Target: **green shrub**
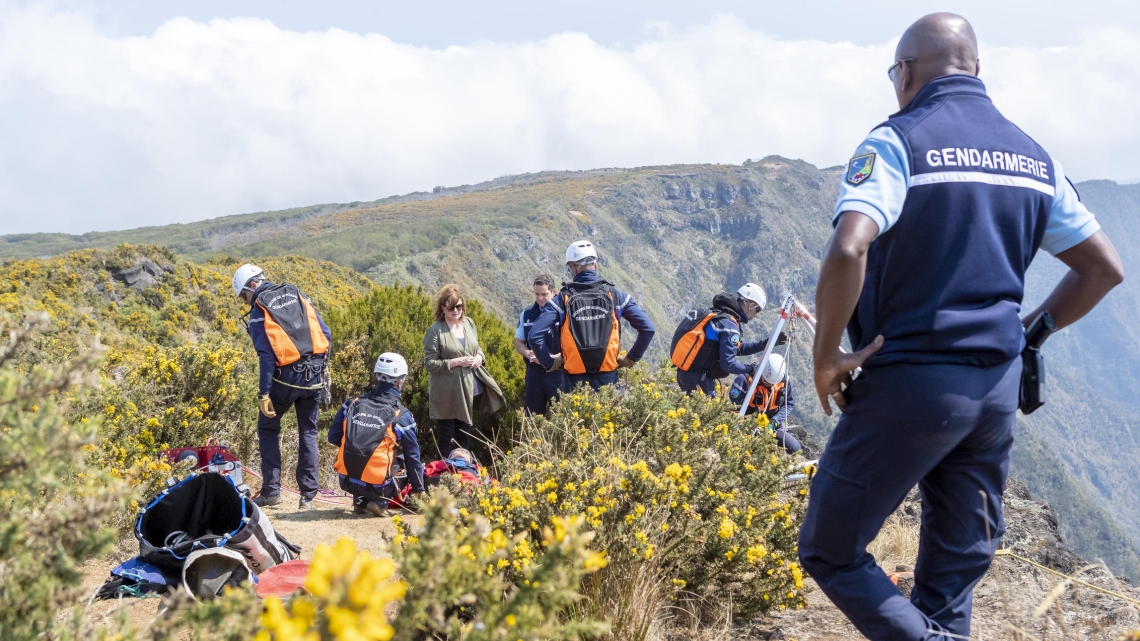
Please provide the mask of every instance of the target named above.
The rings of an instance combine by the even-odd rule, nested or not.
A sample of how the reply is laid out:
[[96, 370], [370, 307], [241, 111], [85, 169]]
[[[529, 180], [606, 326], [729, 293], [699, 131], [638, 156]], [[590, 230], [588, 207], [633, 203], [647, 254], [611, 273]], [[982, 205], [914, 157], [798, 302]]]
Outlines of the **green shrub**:
[[588, 549], [595, 533], [586, 531], [583, 519], [554, 517], [532, 538], [524, 531], [515, 536], [492, 526], [486, 518], [461, 519], [449, 491], [437, 489], [422, 503], [423, 519], [419, 526], [399, 524], [401, 532], [394, 541], [393, 552], [401, 578], [407, 583], [407, 593], [393, 622], [397, 639], [448, 639], [454, 641], [530, 641], [593, 638], [605, 631], [606, 626], [598, 621], [570, 618], [570, 610], [580, 602], [578, 587], [584, 577], [605, 567], [604, 554]]
[[644, 639], [669, 610], [684, 613], [697, 622], [724, 617], [726, 607], [734, 617], [804, 605], [802, 572], [795, 562], [797, 531], [806, 501], [806, 491], [780, 489], [792, 462], [769, 436], [752, 437], [755, 422], [737, 419], [725, 401], [681, 394], [665, 370], [650, 375], [637, 369], [623, 377], [621, 384], [594, 392], [585, 387], [565, 396], [552, 407], [549, 419], [525, 420], [519, 441], [499, 463], [500, 483], [468, 491], [464, 496], [464, 515], [484, 517], [507, 532], [528, 532], [536, 542], [541, 525], [556, 515], [582, 515], [598, 534], [596, 545], [609, 553], [610, 565], [585, 581], [580, 616], [610, 620], [616, 638]]
[[49, 326], [47, 314], [30, 317], [28, 326], [14, 333], [12, 343], [0, 349], [0, 511], [4, 516], [0, 523], [0, 639], [11, 640], [53, 638], [65, 633], [76, 621], [57, 616], [80, 599], [81, 565], [86, 559], [110, 552], [116, 539], [116, 530], [106, 526], [131, 497], [127, 484], [91, 462], [86, 452], [95, 449], [98, 419], [69, 425], [67, 391], [79, 383], [91, 382], [96, 353], [86, 352], [60, 367], [36, 367], [28, 372], [18, 371], [13, 362], [32, 341], [34, 333]]

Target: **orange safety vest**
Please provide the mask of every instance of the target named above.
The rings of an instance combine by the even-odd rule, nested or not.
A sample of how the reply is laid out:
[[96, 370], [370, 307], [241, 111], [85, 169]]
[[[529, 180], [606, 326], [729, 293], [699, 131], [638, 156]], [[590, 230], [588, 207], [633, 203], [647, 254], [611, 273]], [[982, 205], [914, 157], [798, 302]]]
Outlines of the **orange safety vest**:
[[758, 385], [752, 400], [751, 406], [755, 408], [760, 412], [766, 413], [773, 412], [779, 409], [781, 394], [784, 390], [786, 386], [786, 382], [782, 381], [769, 388], [762, 382]]
[[320, 326], [315, 309], [295, 285], [288, 284], [266, 286], [257, 296], [256, 303], [264, 312], [264, 324], [266, 333], [276, 357], [276, 365], [280, 367], [292, 364], [309, 357], [328, 353], [329, 343]]
[[[561, 294], [565, 316], [560, 331], [564, 370], [570, 374], [588, 374], [616, 371], [621, 338], [620, 329], [612, 287], [603, 280], [588, 286], [579, 286], [576, 291], [566, 294], [567, 285]], [[606, 320], [603, 308], [599, 304], [608, 302], [609, 312]]]
[[373, 485], [382, 485], [391, 477], [395, 460], [399, 449], [399, 443], [394, 427], [397, 419], [406, 409], [371, 396], [364, 396], [353, 400], [345, 412], [343, 434], [334, 467], [339, 474]]

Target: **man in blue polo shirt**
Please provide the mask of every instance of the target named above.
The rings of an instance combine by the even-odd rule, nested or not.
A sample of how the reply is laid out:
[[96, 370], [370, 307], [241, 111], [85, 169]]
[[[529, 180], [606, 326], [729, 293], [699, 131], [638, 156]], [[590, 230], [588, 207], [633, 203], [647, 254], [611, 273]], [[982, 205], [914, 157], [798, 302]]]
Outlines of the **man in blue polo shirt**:
[[[1025, 325], [1046, 310], [1061, 328], [1083, 317], [1124, 277], [1118, 254], [1053, 157], [996, 110], [980, 81], [976, 39], [967, 20], [952, 14], [931, 14], [914, 23], [901, 38], [889, 73], [901, 109], [869, 134], [848, 165], [833, 219], [835, 230], [822, 260], [816, 300], [818, 320], [813, 371], [819, 399], [830, 416], [829, 399], [844, 411], [822, 457], [800, 536], [799, 559], [825, 593], [869, 639], [937, 639], [968, 638], [973, 587], [987, 570], [1004, 530], [1002, 499], [1014, 433]], [[911, 600], [902, 597], [865, 548], [915, 483], [923, 494], [921, 539]], [[1071, 269], [1039, 309], [1021, 317], [1025, 272], [1039, 247], [1056, 256]], [[841, 354], [839, 347], [845, 325], [856, 353]], [[852, 382], [850, 373], [861, 365], [864, 372]]]
[[565, 387], [565, 373], [560, 369], [548, 373], [541, 364], [534, 352], [534, 346], [530, 336], [534, 324], [547, 306], [555, 293], [553, 276], [543, 274], [535, 278], [533, 285], [535, 303], [521, 313], [515, 335], [514, 348], [524, 359], [527, 368], [524, 385], [524, 406], [530, 415], [544, 415], [551, 400], [555, 400]]

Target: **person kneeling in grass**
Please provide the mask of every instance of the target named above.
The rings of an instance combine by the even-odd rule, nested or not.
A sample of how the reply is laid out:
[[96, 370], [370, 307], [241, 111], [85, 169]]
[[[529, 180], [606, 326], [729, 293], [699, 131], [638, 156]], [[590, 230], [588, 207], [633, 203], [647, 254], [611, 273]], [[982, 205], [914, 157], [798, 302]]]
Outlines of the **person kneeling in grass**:
[[328, 432], [328, 442], [339, 447], [335, 468], [339, 475], [341, 488], [354, 496], [353, 509], [355, 514], [371, 514], [378, 517], [386, 516], [388, 501], [400, 495], [403, 485], [395, 474], [398, 459], [402, 458], [408, 484], [413, 493], [424, 492], [423, 471], [416, 431], [417, 427], [411, 412], [401, 404], [400, 391], [407, 377], [408, 367], [403, 356], [388, 352], [380, 355], [374, 367], [376, 384], [373, 389], [342, 404]]

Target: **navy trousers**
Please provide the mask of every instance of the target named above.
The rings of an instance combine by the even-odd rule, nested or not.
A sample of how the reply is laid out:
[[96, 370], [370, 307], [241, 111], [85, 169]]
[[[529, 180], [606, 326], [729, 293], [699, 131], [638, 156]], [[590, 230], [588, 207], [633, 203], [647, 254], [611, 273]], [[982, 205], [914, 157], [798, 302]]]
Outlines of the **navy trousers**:
[[532, 415], [544, 415], [549, 404], [553, 401], [565, 390], [566, 382], [566, 374], [561, 370], [547, 372], [539, 365], [528, 363], [525, 376], [524, 403], [527, 412]]
[[[868, 369], [849, 388], [851, 399], [828, 443], [810, 490], [810, 499], [799, 541], [799, 560], [821, 589], [864, 635], [875, 641], [946, 639], [969, 635], [973, 587], [987, 571], [1004, 530], [1002, 499], [1013, 440], [1021, 364], [1019, 359], [990, 368], [937, 364], [918, 365], [900, 364]], [[911, 600], [904, 598], [865, 549], [916, 482], [920, 488], [923, 504], [920, 542]]]
[[585, 383], [595, 390], [599, 390], [602, 386], [616, 384], [620, 378], [617, 370], [610, 372], [592, 374], [566, 374], [566, 384], [568, 390], [574, 390], [580, 383]]
[[275, 382], [269, 393], [277, 417], [270, 418], [258, 413], [258, 439], [261, 462], [262, 484], [261, 495], [272, 496], [280, 493], [281, 459], [280, 439], [281, 419], [290, 408], [295, 408], [297, 417], [299, 442], [296, 479], [300, 493], [307, 498], [313, 498], [318, 490], [318, 468], [317, 421], [320, 390], [306, 390], [289, 387]]
[[775, 431], [775, 436], [778, 443], [783, 448], [790, 454], [795, 453], [801, 450], [802, 446], [796, 437], [786, 431], [782, 428], [777, 428]]
[[699, 389], [704, 392], [707, 396], [715, 397], [717, 379], [712, 378], [707, 372], [689, 372], [677, 370], [677, 382], [682, 391], [690, 394]]

